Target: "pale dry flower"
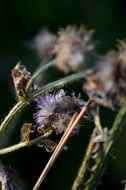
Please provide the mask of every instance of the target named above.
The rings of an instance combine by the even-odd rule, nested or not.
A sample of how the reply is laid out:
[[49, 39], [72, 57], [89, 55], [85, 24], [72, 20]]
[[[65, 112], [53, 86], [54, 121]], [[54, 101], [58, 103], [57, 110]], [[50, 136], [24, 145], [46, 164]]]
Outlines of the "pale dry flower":
[[94, 31], [92, 30], [88, 30], [82, 26], [81, 26], [78, 28], [74, 26], [69, 26], [65, 29], [61, 29], [58, 33], [58, 39], [56, 44], [54, 47], [53, 53], [56, 54], [57, 60], [56, 64], [59, 69], [64, 72], [67, 73], [71, 71], [77, 71], [85, 68], [86, 62], [87, 64], [96, 53], [95, 50], [95, 44], [92, 38]]
[[106, 56], [102, 56], [98, 64], [96, 71], [94, 71], [91, 75], [87, 77], [87, 83], [84, 84], [84, 88], [90, 96], [95, 96], [99, 97], [103, 99], [107, 102], [108, 101], [113, 102], [116, 107], [120, 106], [121, 101], [122, 97], [125, 97], [126, 93], [126, 44], [124, 41], [120, 41], [119, 45], [118, 46], [118, 50], [116, 51], [113, 50], [113, 51], [108, 52]]

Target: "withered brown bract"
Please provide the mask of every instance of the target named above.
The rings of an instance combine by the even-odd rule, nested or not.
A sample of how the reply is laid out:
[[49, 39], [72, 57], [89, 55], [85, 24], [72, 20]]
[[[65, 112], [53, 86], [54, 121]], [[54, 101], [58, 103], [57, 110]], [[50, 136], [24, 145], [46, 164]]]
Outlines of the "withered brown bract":
[[12, 75], [15, 88], [18, 99], [23, 101], [26, 97], [26, 93], [25, 90], [28, 82], [31, 77], [31, 76], [30, 72], [28, 72], [25, 66], [20, 63], [22, 62], [18, 62], [16, 66], [12, 69], [11, 75]]

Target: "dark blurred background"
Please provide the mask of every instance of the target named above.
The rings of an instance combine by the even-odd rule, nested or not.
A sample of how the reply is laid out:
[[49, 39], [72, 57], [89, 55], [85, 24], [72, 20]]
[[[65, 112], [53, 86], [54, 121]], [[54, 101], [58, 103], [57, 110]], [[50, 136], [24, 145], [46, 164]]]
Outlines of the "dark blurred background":
[[[48, 27], [52, 32], [56, 32], [60, 27], [64, 27], [70, 24], [75, 24], [77, 25], [84, 24], [96, 30], [95, 37], [99, 42], [99, 52], [104, 53], [111, 49], [115, 48], [116, 40], [119, 39], [126, 39], [126, 2], [123, 0], [61, 0], [63, 1], [55, 0], [24, 0], [20, 1], [16, 0], [0, 0], [0, 116], [1, 121], [16, 102], [11, 76], [11, 70], [18, 61], [21, 60], [31, 72], [37, 67], [38, 60], [33, 51], [28, 46], [29, 43], [39, 30], [43, 27]], [[68, 151], [62, 153], [45, 180], [42, 189], [47, 190], [55, 189], [56, 190], [69, 190], [76, 175], [90, 135], [93, 127], [90, 123], [86, 122], [82, 128], [78, 137], [72, 137], [68, 144], [69, 148]], [[4, 165], [10, 165], [16, 169], [23, 184], [23, 189], [30, 190], [35, 183], [42, 169], [48, 160], [51, 154], [48, 153], [43, 149], [34, 146], [32, 147], [23, 149], [1, 157], [1, 159]], [[110, 189], [119, 190], [124, 189], [124, 185], [120, 182], [126, 178], [126, 153], [125, 149], [126, 143], [126, 131], [125, 127], [118, 141], [114, 152], [110, 160], [104, 176], [98, 188], [99, 190]], [[6, 133], [0, 141], [0, 146], [6, 146], [13, 143], [19, 142], [20, 138], [20, 127], [23, 122], [32, 122], [32, 112], [34, 108], [34, 104], [26, 109], [17, 116], [16, 120], [11, 123], [8, 135]], [[105, 126], [111, 126], [114, 114], [109, 111], [105, 110], [102, 113], [102, 124]], [[70, 86], [72, 91], [74, 87]]]

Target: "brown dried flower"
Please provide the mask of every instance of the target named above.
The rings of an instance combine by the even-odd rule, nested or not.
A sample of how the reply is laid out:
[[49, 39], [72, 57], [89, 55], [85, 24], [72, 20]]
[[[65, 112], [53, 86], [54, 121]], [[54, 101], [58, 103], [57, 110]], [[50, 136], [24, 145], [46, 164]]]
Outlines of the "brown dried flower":
[[107, 54], [107, 61], [106, 66], [105, 64], [101, 70], [100, 77], [104, 87], [105, 91], [106, 94], [112, 98], [115, 97], [121, 96], [125, 96], [126, 94], [126, 48], [124, 48], [124, 44], [126, 47], [126, 44], [125, 44], [121, 42], [119, 45], [120, 49], [116, 52], [115, 51], [111, 51], [111, 52]]
[[25, 66], [20, 63], [22, 62], [18, 62], [16, 66], [12, 69], [12, 71], [11, 75], [12, 75], [15, 88], [17, 95], [20, 100], [20, 98], [24, 98], [26, 97], [25, 90], [28, 82], [31, 77], [31, 76], [30, 72], [28, 72]]
[[71, 71], [77, 71], [82, 69], [85, 67], [85, 63], [87, 63], [94, 54], [95, 50], [95, 45], [92, 39], [92, 36], [94, 32], [93, 30], [88, 30], [86, 29], [82, 26], [78, 28], [74, 26], [69, 26], [65, 29], [63, 29], [58, 32], [58, 35], [59, 37], [53, 51], [54, 55], [55, 53], [57, 57], [57, 67], [62, 71], [66, 73], [70, 72]]
[[91, 74], [92, 75], [87, 76], [87, 82], [83, 84], [85, 85], [83, 86], [86, 91], [91, 96], [97, 96], [102, 97], [103, 95], [103, 86], [100, 79], [99, 75], [95, 72]]
[[95, 72], [90, 76], [87, 79], [88, 83], [84, 84], [84, 88], [88, 93], [89, 95], [94, 96], [100, 96], [101, 98], [115, 102], [119, 101], [121, 97], [126, 95], [126, 44], [124, 41], [120, 41], [119, 45], [118, 46], [118, 51], [110, 51], [106, 56], [101, 59], [98, 70]]
[[22, 125], [21, 130], [21, 141], [29, 141], [31, 137], [32, 133], [34, 133], [36, 128], [36, 126], [35, 126], [31, 123], [26, 123]]

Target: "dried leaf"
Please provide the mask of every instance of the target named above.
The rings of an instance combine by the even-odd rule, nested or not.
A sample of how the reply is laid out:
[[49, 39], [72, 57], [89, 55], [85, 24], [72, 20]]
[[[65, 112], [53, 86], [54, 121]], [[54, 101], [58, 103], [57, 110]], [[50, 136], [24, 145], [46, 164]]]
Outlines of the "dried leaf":
[[45, 148], [47, 152], [51, 152], [54, 151], [55, 147], [56, 148], [57, 143], [49, 139], [41, 139], [43, 140], [39, 141], [40, 142], [36, 144], [40, 147], [45, 147]]

